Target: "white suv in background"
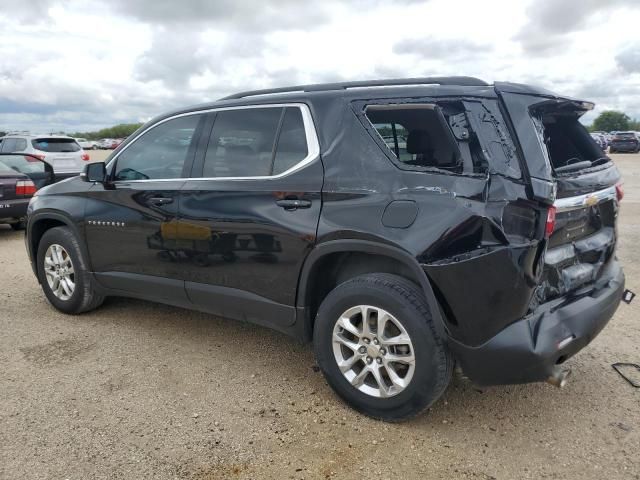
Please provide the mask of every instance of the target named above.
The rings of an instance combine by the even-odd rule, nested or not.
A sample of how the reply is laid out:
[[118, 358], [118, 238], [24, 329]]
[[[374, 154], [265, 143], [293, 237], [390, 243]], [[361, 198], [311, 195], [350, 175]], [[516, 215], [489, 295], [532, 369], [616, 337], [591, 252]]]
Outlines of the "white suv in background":
[[72, 137], [57, 135], [10, 135], [0, 138], [0, 152], [5, 153], [25, 153], [33, 155], [50, 163], [56, 173], [80, 173], [83, 169], [86, 162], [89, 161], [89, 156]]

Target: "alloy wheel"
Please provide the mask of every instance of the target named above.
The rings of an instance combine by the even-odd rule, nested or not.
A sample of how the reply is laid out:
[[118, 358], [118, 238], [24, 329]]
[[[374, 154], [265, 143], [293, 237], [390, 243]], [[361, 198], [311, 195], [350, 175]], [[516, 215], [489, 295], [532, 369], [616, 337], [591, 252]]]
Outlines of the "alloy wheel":
[[374, 397], [385, 398], [397, 395], [409, 386], [415, 370], [415, 352], [410, 336], [400, 321], [382, 308], [366, 305], [359, 305], [346, 310], [335, 323], [332, 340], [334, 354], [338, 367], [346, 379], [361, 392]]
[[48, 285], [54, 295], [59, 299], [65, 301], [70, 299], [74, 292], [75, 288], [75, 273], [73, 264], [71, 258], [66, 250], [61, 245], [55, 244], [51, 244], [46, 251], [44, 258], [44, 271]]

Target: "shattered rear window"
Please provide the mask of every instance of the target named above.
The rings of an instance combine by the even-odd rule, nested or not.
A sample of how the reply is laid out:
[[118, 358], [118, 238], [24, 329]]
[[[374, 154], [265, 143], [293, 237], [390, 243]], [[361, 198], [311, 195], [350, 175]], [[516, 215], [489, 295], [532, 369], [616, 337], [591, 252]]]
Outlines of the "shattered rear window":
[[474, 172], [473, 167], [464, 159], [441, 107], [433, 104], [389, 104], [387, 105], [371, 105], [366, 108], [366, 117], [400, 164], [409, 168], [422, 169], [429, 168], [443, 170], [454, 173]]
[[364, 121], [372, 127], [399, 165], [412, 169], [438, 169], [449, 173], [482, 175], [492, 171], [514, 178], [521, 178], [521, 172], [515, 146], [512, 141], [496, 102], [491, 100], [484, 101], [452, 99], [432, 103], [400, 102], [388, 101], [363, 105]]

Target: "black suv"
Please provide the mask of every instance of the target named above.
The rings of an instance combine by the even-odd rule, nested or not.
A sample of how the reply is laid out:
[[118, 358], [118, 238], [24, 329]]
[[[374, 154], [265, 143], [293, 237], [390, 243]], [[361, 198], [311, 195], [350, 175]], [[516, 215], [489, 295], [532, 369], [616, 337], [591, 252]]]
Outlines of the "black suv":
[[524, 85], [483, 81], [466, 77], [438, 77], [301, 86], [241, 93], [216, 102], [171, 112], [149, 122], [114, 151], [107, 163], [89, 164], [82, 176], [41, 189], [30, 203], [26, 241], [34, 271], [50, 303], [62, 312], [79, 313], [98, 307], [106, 296], [129, 296], [209, 312], [274, 328], [313, 345], [319, 365], [333, 389], [357, 410], [378, 418], [398, 420], [417, 414], [435, 401], [448, 386], [455, 362], [470, 379], [482, 385], [546, 381], [561, 386], [568, 371], [559, 365], [589, 343], [613, 315], [623, 295], [624, 275], [615, 257], [617, 208], [622, 195], [618, 170], [578, 121], [594, 105]]

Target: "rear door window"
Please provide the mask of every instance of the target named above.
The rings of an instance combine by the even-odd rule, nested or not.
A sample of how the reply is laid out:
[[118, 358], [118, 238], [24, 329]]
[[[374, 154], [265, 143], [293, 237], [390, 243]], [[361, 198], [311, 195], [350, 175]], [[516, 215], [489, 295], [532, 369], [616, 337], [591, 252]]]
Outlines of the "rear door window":
[[309, 153], [302, 114], [300, 108], [294, 107], [288, 107], [285, 111], [284, 116], [278, 138], [275, 155], [272, 168], [271, 175], [278, 175], [283, 173], [295, 166], [307, 157]]
[[32, 139], [32, 145], [36, 150], [53, 153], [69, 153], [81, 151], [81, 148], [74, 139], [41, 137], [43, 138]]
[[221, 111], [216, 114], [212, 133], [208, 145], [204, 162], [203, 177], [215, 178], [267, 176], [271, 175], [276, 135], [284, 109], [280, 107], [256, 108]]

